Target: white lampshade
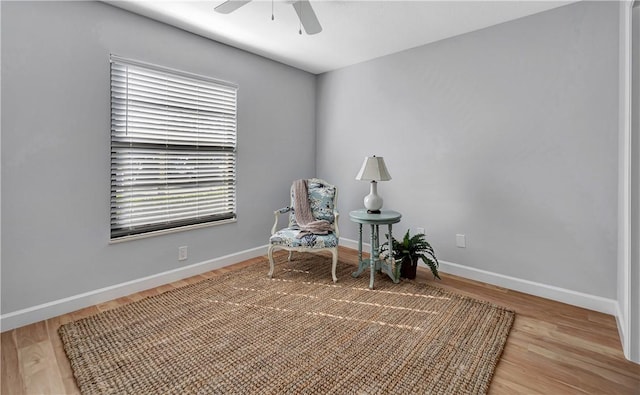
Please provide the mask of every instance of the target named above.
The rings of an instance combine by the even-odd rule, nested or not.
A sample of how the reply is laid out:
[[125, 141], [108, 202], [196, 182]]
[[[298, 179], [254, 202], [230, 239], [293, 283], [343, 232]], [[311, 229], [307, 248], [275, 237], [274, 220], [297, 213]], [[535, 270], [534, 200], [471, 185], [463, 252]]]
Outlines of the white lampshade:
[[365, 157], [363, 164], [359, 172], [356, 177], [356, 180], [379, 181], [387, 181], [392, 179], [386, 167], [383, 157], [376, 157], [375, 155], [370, 157]]

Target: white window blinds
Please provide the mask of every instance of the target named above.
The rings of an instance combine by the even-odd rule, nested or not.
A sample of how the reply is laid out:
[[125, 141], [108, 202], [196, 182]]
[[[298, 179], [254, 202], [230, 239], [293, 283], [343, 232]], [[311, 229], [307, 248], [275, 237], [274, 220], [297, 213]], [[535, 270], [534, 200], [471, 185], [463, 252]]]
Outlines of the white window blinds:
[[145, 233], [212, 222], [233, 220], [236, 216], [236, 152], [237, 86], [203, 77], [112, 56], [111, 61], [111, 238], [115, 239]]

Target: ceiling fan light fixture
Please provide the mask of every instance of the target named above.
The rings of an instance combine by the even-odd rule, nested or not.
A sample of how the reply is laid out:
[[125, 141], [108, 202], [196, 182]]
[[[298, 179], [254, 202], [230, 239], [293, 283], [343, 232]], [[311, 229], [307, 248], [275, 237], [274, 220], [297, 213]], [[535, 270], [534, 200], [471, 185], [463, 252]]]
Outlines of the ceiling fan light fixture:
[[[299, 34], [302, 35], [302, 27], [304, 27], [305, 32], [309, 35], [320, 33], [322, 30], [320, 23], [309, 1], [310, 0], [286, 0], [286, 2], [292, 5], [296, 12], [300, 21]], [[249, 3], [252, 0], [227, 0], [214, 8], [215, 11], [224, 14], [228, 14]], [[272, 0], [272, 10], [271, 21], [275, 20], [273, 5], [274, 1]]]

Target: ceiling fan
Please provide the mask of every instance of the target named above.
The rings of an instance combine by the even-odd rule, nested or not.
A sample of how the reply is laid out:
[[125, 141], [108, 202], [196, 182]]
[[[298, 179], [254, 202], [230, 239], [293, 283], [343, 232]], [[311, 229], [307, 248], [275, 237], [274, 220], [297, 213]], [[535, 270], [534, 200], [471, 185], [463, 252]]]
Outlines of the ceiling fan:
[[[289, 0], [288, 3], [292, 4], [306, 33], [310, 35], [316, 34], [322, 31], [322, 28], [316, 15], [309, 1], [307, 0]], [[250, 2], [252, 0], [228, 0], [223, 3], [215, 7], [215, 11], [224, 14], [228, 14]]]

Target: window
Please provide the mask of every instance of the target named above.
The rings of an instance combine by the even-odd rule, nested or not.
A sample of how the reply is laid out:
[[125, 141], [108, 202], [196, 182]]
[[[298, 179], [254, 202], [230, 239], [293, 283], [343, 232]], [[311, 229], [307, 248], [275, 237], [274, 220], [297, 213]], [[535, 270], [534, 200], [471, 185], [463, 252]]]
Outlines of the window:
[[237, 86], [208, 78], [125, 59], [111, 55], [111, 240], [182, 227], [233, 221], [236, 217], [236, 146]]

